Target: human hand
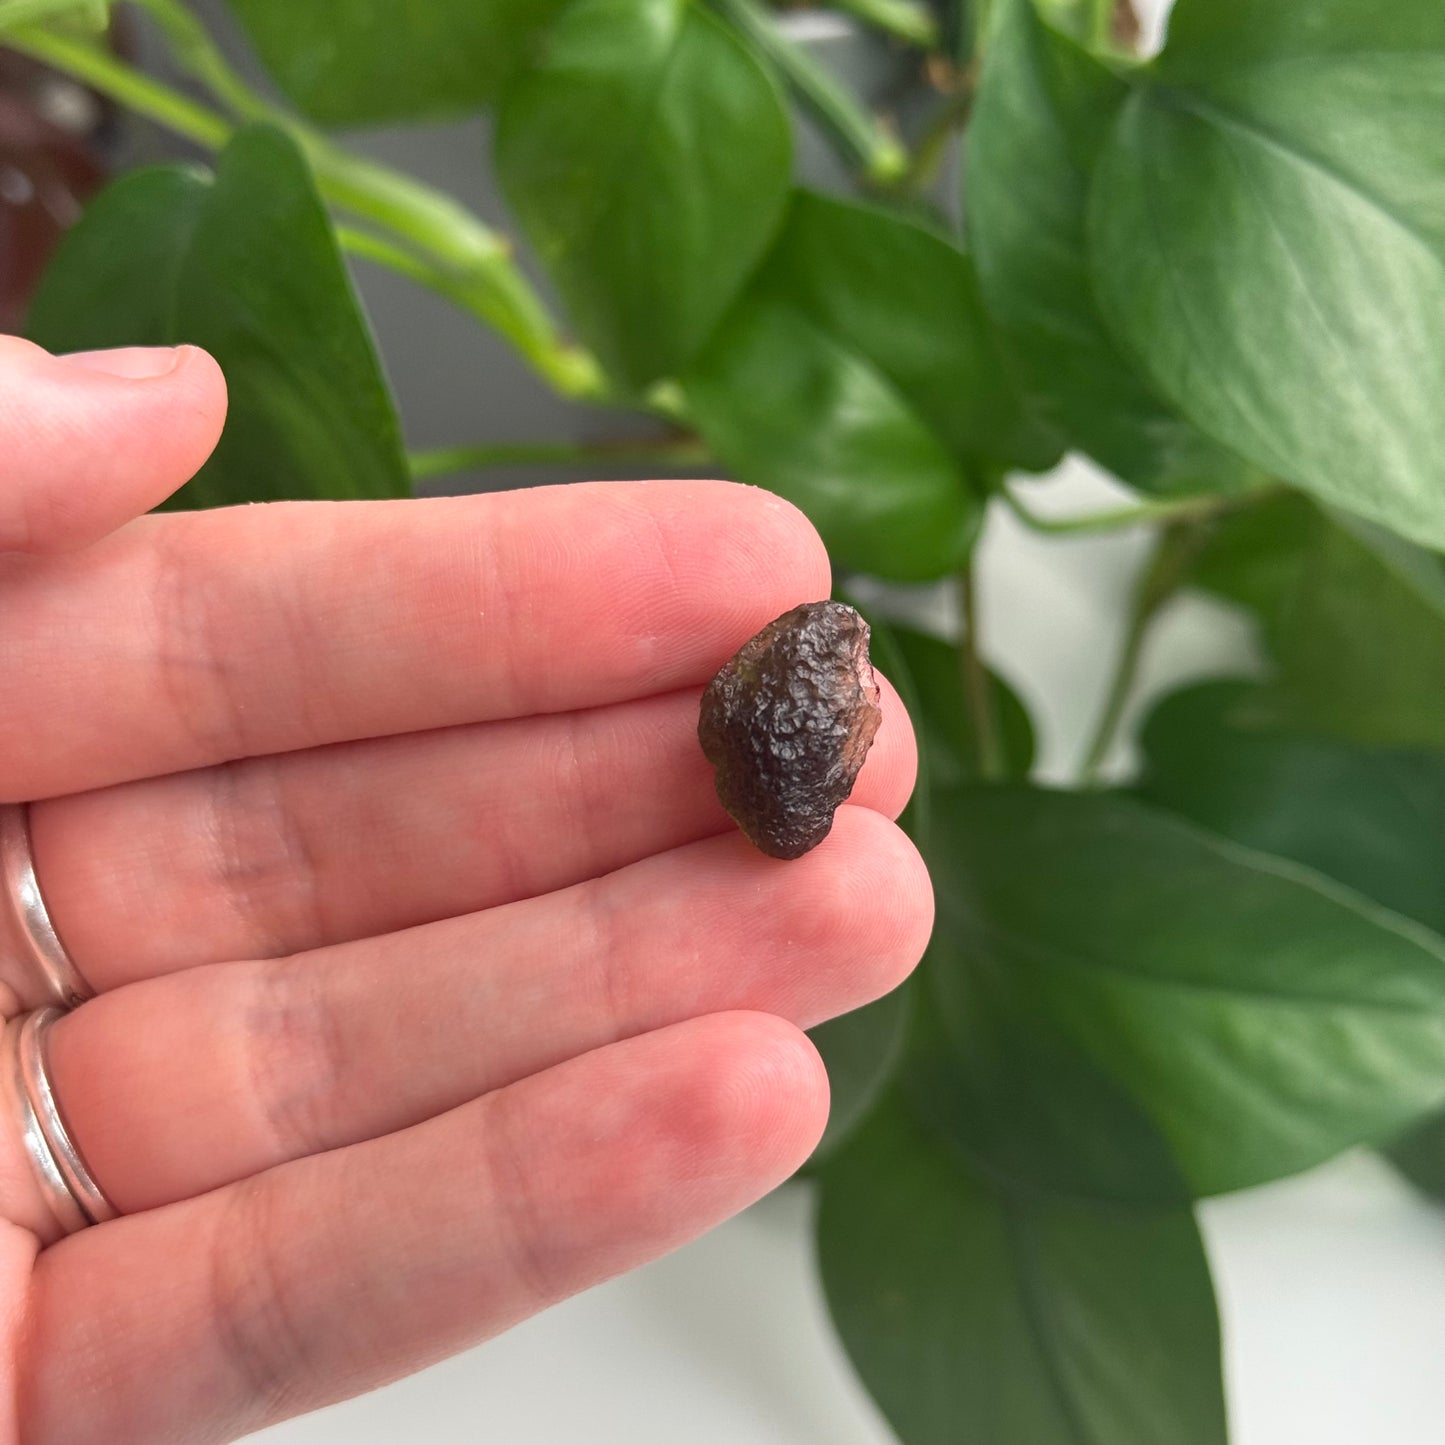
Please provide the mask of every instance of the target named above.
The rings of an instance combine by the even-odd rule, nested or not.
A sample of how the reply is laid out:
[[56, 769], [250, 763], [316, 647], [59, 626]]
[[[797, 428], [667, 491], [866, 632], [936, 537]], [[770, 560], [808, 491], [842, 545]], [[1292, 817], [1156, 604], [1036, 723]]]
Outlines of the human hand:
[[[905, 713], [885, 683], [883, 729], [830, 837], [802, 860], [782, 864], [752, 851], [719, 808], [694, 734], [700, 686], [740, 643], [788, 606], [829, 593], [827, 556], [805, 518], [768, 494], [714, 482], [602, 484], [427, 501], [288, 504], [133, 518], [188, 478], [216, 441], [225, 388], [211, 359], [189, 348], [163, 377], [126, 380], [0, 337], [0, 802], [30, 802], [34, 864], [59, 936], [96, 994], [50, 1032], [50, 1076], [71, 1136], [122, 1217], [59, 1239], [9, 1119], [0, 1128], [0, 1439], [34, 1445], [158, 1445], [225, 1440], [404, 1375], [687, 1241], [777, 1185], [808, 1156], [826, 1117], [826, 1079], [803, 1029], [895, 986], [922, 954], [932, 918], [923, 863], [893, 822], [913, 783], [915, 749]], [[124, 352], [88, 362], [137, 372], [147, 358]]]

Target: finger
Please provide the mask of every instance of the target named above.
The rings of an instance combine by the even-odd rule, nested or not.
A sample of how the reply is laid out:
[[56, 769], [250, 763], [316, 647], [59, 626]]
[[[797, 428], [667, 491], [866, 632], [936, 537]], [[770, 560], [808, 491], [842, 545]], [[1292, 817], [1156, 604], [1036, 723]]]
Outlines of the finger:
[[[133, 783], [35, 805], [31, 812], [32, 842], [50, 913], [82, 975], [98, 989], [213, 961], [280, 956], [393, 931], [550, 892], [709, 835], [731, 830], [696, 737], [699, 694], [696, 689], [580, 712], [355, 742]], [[917, 749], [906, 711], [882, 678], [884, 720], [853, 792], [852, 802], [896, 818], [913, 788]]]
[[78, 1233], [41, 1256], [33, 1281], [25, 1439], [37, 1445], [167, 1445], [229, 1438], [395, 1379], [513, 1325], [545, 1306], [674, 1249], [766, 1193], [808, 1157], [826, 1115], [826, 1081], [813, 1046], [791, 1026], [766, 1015], [734, 1014], [703, 1018], [583, 1056], [404, 1132], [294, 1164], [208, 1196]]
[[741, 642], [789, 606], [829, 593], [827, 553], [801, 512], [761, 491], [720, 482], [595, 483], [453, 498], [371, 503], [284, 503], [141, 519], [80, 557], [20, 561], [0, 573], [0, 687], [13, 678], [0, 719], [0, 798], [30, 799], [239, 758], [352, 739], [593, 706], [702, 683]]
[[199, 348], [128, 348], [55, 357], [21, 338], [0, 336], [0, 544], [0, 551], [53, 552], [84, 547], [159, 503], [196, 473], [218, 441], [226, 409], [225, 384], [215, 360]]
[[825, 844], [794, 863], [764, 858], [734, 836], [706, 840], [552, 896], [281, 962], [214, 966], [122, 989], [86, 1005], [54, 1026], [49, 1047], [54, 1085], [79, 1148], [102, 1187], [121, 1210], [133, 1212], [204, 1192], [284, 1162], [397, 1130], [583, 1052], [701, 1014], [742, 1008], [777, 1014], [804, 1028], [868, 1002], [899, 984], [922, 955], [931, 928], [932, 903], [927, 871], [906, 835], [871, 810], [845, 807]]

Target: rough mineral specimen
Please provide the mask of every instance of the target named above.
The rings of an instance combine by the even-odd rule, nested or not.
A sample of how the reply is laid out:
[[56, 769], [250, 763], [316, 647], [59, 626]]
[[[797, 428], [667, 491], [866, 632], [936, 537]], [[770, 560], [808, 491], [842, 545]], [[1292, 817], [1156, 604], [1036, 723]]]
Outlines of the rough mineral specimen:
[[869, 628], [860, 615], [849, 606], [827, 600], [801, 605], [770, 623], [721, 668], [703, 694], [698, 732], [703, 751], [716, 770], [716, 790], [723, 805], [755, 847], [775, 858], [795, 859], [816, 846], [830, 831], [836, 808], [847, 799], [882, 719], [878, 689], [868, 657]]

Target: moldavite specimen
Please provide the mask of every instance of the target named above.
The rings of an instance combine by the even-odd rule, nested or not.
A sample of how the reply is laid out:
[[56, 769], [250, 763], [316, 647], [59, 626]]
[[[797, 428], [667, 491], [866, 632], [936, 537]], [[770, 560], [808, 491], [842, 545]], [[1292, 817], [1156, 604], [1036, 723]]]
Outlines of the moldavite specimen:
[[703, 694], [698, 732], [703, 751], [716, 770], [716, 789], [722, 804], [754, 846], [773, 857], [793, 860], [816, 846], [830, 831], [836, 808], [848, 798], [882, 719], [878, 689], [868, 657], [869, 627], [856, 610], [831, 600], [800, 605], [769, 624], [720, 669]]

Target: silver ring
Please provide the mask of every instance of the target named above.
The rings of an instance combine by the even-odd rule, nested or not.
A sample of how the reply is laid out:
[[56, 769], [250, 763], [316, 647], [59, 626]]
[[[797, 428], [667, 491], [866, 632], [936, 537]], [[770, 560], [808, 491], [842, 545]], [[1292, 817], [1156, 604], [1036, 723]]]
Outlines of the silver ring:
[[36, 998], [34, 989], [16, 990], [23, 1003], [52, 1002], [69, 1009], [93, 996], [93, 991], [79, 972], [59, 938], [45, 904], [34, 869], [27, 804], [0, 804], [0, 909], [8, 911], [12, 925], [9, 931], [23, 952], [22, 963], [30, 975], [38, 974], [45, 990]]
[[10, 1019], [4, 1029], [3, 1042], [26, 1153], [51, 1214], [64, 1235], [115, 1218], [118, 1213], [87, 1169], [58, 1109], [48, 1074], [46, 1036], [63, 1011], [50, 1006]]

